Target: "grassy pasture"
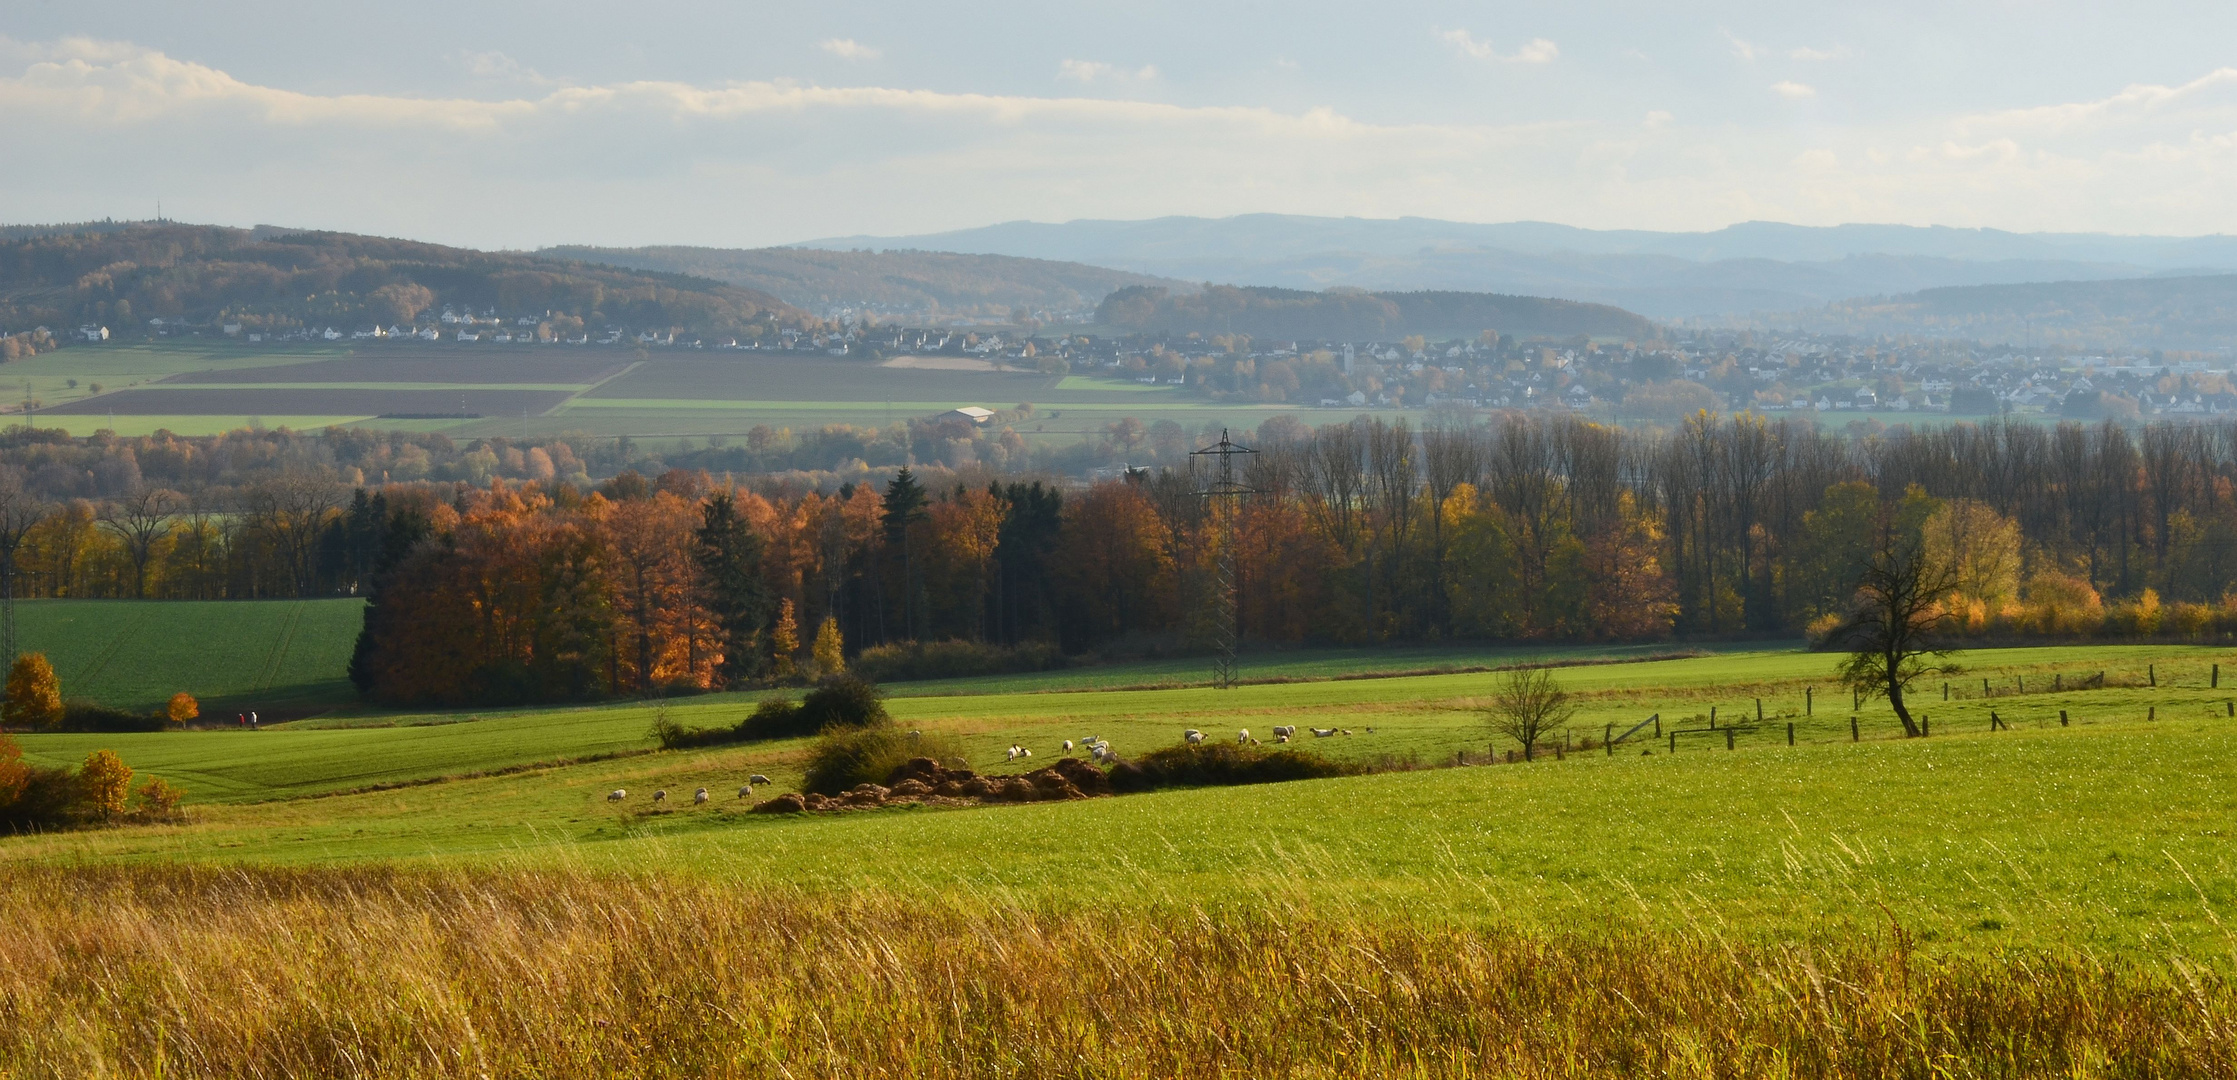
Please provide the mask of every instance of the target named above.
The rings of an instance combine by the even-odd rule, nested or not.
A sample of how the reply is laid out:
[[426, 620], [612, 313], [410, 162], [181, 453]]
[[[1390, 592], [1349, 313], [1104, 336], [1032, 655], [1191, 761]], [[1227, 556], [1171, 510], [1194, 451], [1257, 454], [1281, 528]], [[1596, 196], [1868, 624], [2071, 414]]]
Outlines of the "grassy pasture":
[[66, 697], [83, 697], [121, 708], [150, 711], [181, 689], [194, 694], [210, 709], [284, 711], [350, 700], [345, 670], [361, 623], [361, 602], [353, 599], [249, 601], [36, 600], [17, 602], [19, 644], [26, 651], [45, 651], [55, 668]]
[[[2237, 902], [2237, 752], [2227, 694], [2203, 686], [2218, 651], [2175, 647], [2006, 650], [1966, 658], [1993, 681], [2106, 668], [2117, 684], [2155, 664], [2160, 686], [1962, 698], [1930, 705], [1935, 737], [1901, 741], [1882, 705], [1862, 713], [1862, 742], [1851, 744], [1845, 707], [1797, 718], [1797, 746], [1786, 746], [1783, 718], [1740, 735], [1729, 753], [1718, 735], [1574, 754], [1532, 765], [1437, 769], [1264, 787], [1175, 792], [1069, 804], [771, 820], [746, 814], [734, 791], [747, 772], [768, 772], [781, 790], [798, 782], [799, 742], [620, 757], [323, 798], [293, 796], [644, 749], [654, 706], [634, 705], [452, 717], [371, 717], [295, 724], [264, 732], [24, 737], [28, 756], [61, 762], [110, 745], [137, 767], [185, 784], [202, 807], [190, 825], [0, 842], [0, 859], [301, 864], [427, 859], [439, 864], [667, 870], [830, 891], [1001, 896], [1032, 904], [1263, 904], [1572, 930], [1615, 918], [1765, 939], [1884, 923], [1883, 904], [1943, 948], [2066, 945], [2237, 958], [2216, 919]], [[1344, 725], [1357, 734], [1306, 743], [1332, 755], [1440, 759], [1488, 740], [1471, 705], [1488, 676], [1444, 675], [1207, 689], [910, 697], [891, 704], [906, 725], [959, 733], [981, 764], [1014, 740], [1055, 757], [1057, 739], [1101, 733], [1124, 752], [1174, 743], [1182, 726]], [[1582, 730], [1661, 708], [1665, 716], [1742, 709], [1761, 693], [1768, 714], [1800, 709], [1802, 687], [1825, 684], [1830, 657], [1772, 652], [1567, 669], [1563, 679], [1583, 697]], [[683, 723], [727, 722], [749, 702], [717, 696], [668, 704]], [[643, 798], [656, 787], [676, 797], [656, 811]], [[716, 797], [693, 809], [687, 793], [704, 784]], [[617, 785], [635, 797], [616, 809], [603, 796]], [[1993, 707], [2015, 730], [1988, 732]]]

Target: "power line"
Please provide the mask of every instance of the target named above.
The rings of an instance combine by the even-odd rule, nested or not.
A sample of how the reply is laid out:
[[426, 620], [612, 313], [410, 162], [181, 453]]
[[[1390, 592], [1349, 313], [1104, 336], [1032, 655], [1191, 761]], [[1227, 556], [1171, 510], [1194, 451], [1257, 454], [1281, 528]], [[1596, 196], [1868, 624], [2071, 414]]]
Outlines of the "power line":
[[1234, 460], [1238, 455], [1255, 454], [1255, 450], [1232, 442], [1225, 428], [1218, 444], [1191, 452], [1191, 459], [1217, 459], [1217, 475], [1209, 484], [1194, 493], [1205, 500], [1213, 528], [1213, 540], [1216, 545], [1215, 578], [1209, 597], [1212, 610], [1214, 655], [1213, 680], [1215, 688], [1226, 689], [1235, 686], [1238, 665], [1237, 654], [1239, 634], [1237, 596], [1238, 575], [1235, 552], [1235, 523], [1243, 498], [1257, 492], [1235, 479]]

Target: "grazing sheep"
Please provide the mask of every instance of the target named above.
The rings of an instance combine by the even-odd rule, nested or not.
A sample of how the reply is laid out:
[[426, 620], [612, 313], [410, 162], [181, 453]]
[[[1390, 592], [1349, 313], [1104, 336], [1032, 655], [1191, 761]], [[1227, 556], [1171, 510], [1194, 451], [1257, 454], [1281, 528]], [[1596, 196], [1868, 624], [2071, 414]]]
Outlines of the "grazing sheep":
[[1277, 744], [1287, 744], [1290, 740], [1290, 735], [1286, 734], [1278, 734], [1276, 738]]
[[1316, 728], [1310, 728], [1311, 733], [1316, 737], [1324, 738], [1338, 735], [1339, 729], [1333, 728], [1326, 729]]
[[753, 786], [750, 784], [739, 787], [738, 792], [738, 798], [742, 800], [750, 798], [753, 793]]
[[694, 798], [694, 805], [705, 804], [709, 798], [708, 788], [700, 787], [695, 791]]
[[1023, 758], [1029, 759], [1033, 756], [1033, 752], [1028, 748], [1019, 747], [1020, 756]]
[[1297, 729], [1294, 725], [1281, 725], [1271, 728], [1272, 732], [1276, 738], [1284, 741], [1296, 735]]
[[749, 776], [748, 783], [754, 785], [765, 785], [771, 782], [766, 776], [759, 774], [753, 774]]
[[607, 801], [614, 803], [622, 802], [626, 797], [626, 789], [616, 789], [608, 794]]
[[667, 796], [665, 789], [659, 789], [652, 795], [652, 800], [656, 803], [664, 801]]
[[1068, 752], [1074, 750], [1074, 741], [1070, 739], [1067, 739], [1062, 741], [1062, 749]]
[[1192, 745], [1197, 745], [1202, 743], [1205, 737], [1203, 733], [1196, 729], [1188, 729], [1184, 731], [1184, 739], [1187, 744]]
[[1349, 729], [1341, 729], [1340, 734], [1345, 736], [1349, 736], [1354, 733]]
[[910, 730], [907, 734], [910, 739], [920, 739], [923, 733], [919, 730]]
[[1239, 745], [1248, 744], [1255, 742], [1248, 729], [1240, 729], [1237, 741]]

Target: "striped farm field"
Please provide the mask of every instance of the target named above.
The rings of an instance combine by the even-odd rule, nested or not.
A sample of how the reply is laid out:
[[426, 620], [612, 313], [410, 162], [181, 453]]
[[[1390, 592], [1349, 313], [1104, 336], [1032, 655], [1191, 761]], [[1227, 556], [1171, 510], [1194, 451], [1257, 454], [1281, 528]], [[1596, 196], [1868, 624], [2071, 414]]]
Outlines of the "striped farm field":
[[42, 599], [17, 602], [19, 647], [47, 654], [61, 682], [64, 695], [137, 711], [152, 710], [178, 691], [185, 690], [211, 706], [286, 713], [350, 700], [345, 670], [361, 623], [362, 601], [351, 599], [244, 601], [152, 601]]

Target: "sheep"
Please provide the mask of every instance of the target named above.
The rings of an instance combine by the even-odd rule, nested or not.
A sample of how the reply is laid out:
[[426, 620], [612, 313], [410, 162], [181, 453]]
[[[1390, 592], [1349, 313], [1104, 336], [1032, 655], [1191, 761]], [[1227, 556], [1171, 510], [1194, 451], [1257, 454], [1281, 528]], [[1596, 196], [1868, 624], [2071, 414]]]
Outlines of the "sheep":
[[1203, 733], [1196, 729], [1188, 729], [1184, 731], [1184, 739], [1187, 744], [1192, 745], [1197, 745], [1202, 743], [1205, 737]]
[[1339, 729], [1333, 728], [1326, 729], [1316, 728], [1310, 728], [1311, 733], [1316, 737], [1324, 738], [1334, 736], [1339, 733]]
[[609, 793], [606, 798], [611, 803], [617, 803], [623, 801], [626, 797], [626, 790], [617, 788]]
[[1255, 741], [1252, 737], [1248, 729], [1239, 730], [1237, 741], [1239, 745], [1254, 743]]
[[709, 798], [708, 788], [700, 787], [695, 791], [694, 798], [694, 805], [698, 805], [706, 803]]
[[753, 787], [750, 783], [738, 788], [738, 798], [742, 800], [750, 798], [753, 793]]
[[1008, 750], [1007, 761], [1014, 761], [1022, 759], [1028, 759], [1033, 755], [1030, 750], [1014, 744]]
[[911, 740], [921, 739], [922, 735], [921, 730], [912, 730], [907, 733], [908, 738], [913, 739]]
[[1297, 729], [1294, 725], [1282, 725], [1271, 728], [1276, 739], [1284, 741], [1296, 735]]
[[1028, 748], [1019, 747], [1019, 752], [1022, 758], [1029, 759], [1033, 756], [1033, 752]]
[[1278, 734], [1276, 738], [1277, 744], [1287, 744], [1290, 740], [1290, 736], [1287, 734]]
[[1070, 739], [1062, 740], [1062, 749], [1068, 753], [1074, 749], [1074, 741]]
[[765, 785], [771, 782], [768, 777], [757, 773], [749, 776], [748, 783], [752, 785]]
[[1354, 733], [1349, 729], [1341, 729], [1340, 734], [1345, 736], [1349, 736]]
[[665, 789], [660, 789], [655, 792], [652, 797], [652, 801], [656, 803], [664, 801], [667, 796]]

